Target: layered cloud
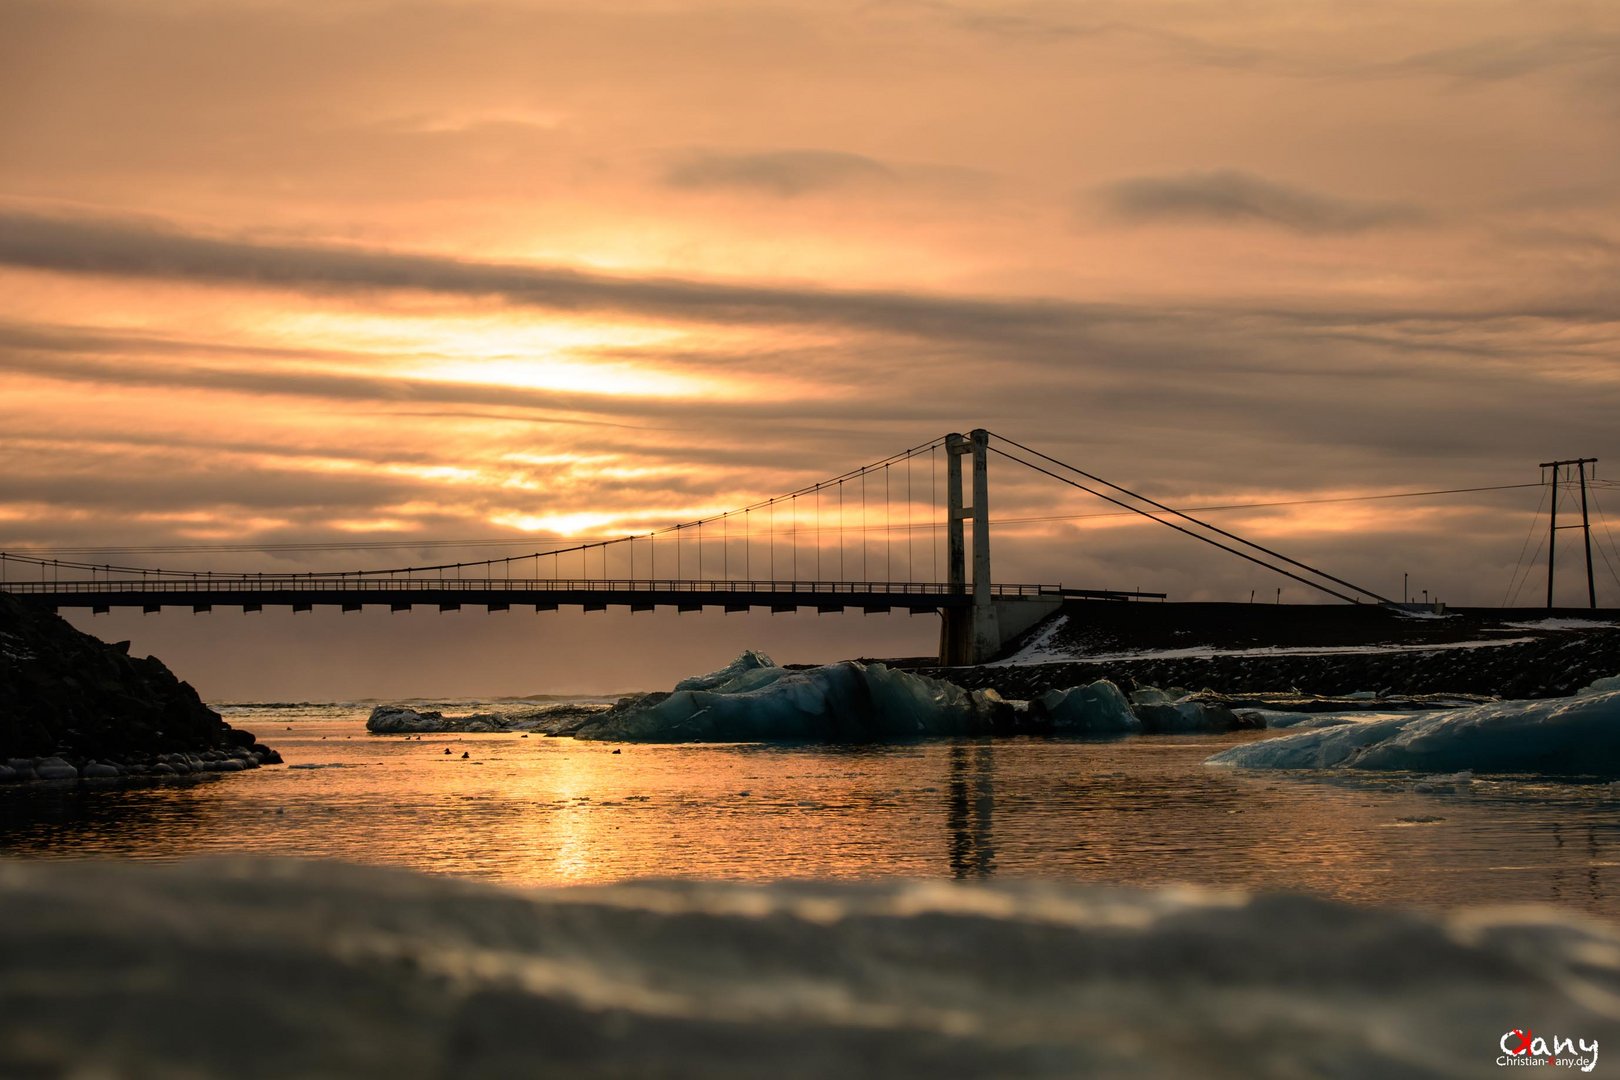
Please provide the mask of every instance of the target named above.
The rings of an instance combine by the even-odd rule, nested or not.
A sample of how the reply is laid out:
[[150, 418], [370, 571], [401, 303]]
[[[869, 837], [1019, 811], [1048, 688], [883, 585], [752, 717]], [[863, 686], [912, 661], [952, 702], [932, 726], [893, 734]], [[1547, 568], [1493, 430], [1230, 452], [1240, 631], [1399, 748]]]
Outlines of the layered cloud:
[[787, 197], [846, 187], [888, 183], [897, 179], [893, 170], [878, 161], [862, 155], [826, 150], [780, 150], [760, 152], [732, 153], [709, 151], [689, 151], [677, 156], [664, 173], [664, 181], [672, 187], [686, 189], [737, 189]]
[[[161, 548], [163, 560], [339, 567], [380, 559], [508, 552], [649, 529], [772, 496], [951, 431], [982, 424], [1176, 504], [1224, 506], [1222, 523], [1386, 590], [1402, 569], [1452, 600], [1499, 603], [1536, 509], [1535, 462], [1578, 454], [1610, 459], [1619, 397], [1620, 78], [1610, 55], [1620, 16], [1595, 8], [1453, 0], [1303, 10], [1280, 0], [1218, 10], [1175, 2], [622, 4], [340, 2], [225, 5], [124, 0], [13, 0], [0, 8], [0, 548]], [[998, 573], [1007, 578], [1165, 589], [1180, 597], [1237, 598], [1273, 587], [1254, 571], [1053, 484], [993, 465]], [[936, 461], [868, 489], [889, 511], [884, 557], [935, 538]], [[921, 651], [933, 629], [920, 619], [878, 641], [869, 650]], [[1494, 490], [1368, 503], [1309, 502], [1400, 491], [1480, 487]]]
[[1118, 181], [1103, 187], [1099, 193], [1108, 212], [1130, 223], [1166, 222], [1272, 226], [1302, 233], [1353, 233], [1371, 229], [1415, 225], [1429, 220], [1430, 215], [1420, 207], [1408, 204], [1337, 197], [1269, 180], [1236, 170], [1229, 169], [1164, 177], [1142, 177]]

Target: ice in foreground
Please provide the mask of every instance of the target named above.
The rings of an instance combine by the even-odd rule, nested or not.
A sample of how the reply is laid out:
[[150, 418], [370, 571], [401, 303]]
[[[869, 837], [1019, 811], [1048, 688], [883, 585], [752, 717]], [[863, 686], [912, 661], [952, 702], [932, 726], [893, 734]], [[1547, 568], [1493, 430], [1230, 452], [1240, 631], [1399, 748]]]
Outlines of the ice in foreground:
[[451, 878], [337, 864], [235, 860], [171, 864], [0, 862], [0, 1075], [277, 1078], [319, 1075], [397, 1080], [532, 1076], [786, 1077], [1466, 1077], [1492, 1075], [1510, 1029], [1600, 1041], [1600, 1062], [1620, 1018], [1620, 931], [1552, 909], [1486, 910], [1427, 915], [1301, 897], [1038, 884], [971, 885], [942, 882], [749, 885], [684, 881], [513, 891]]
[[[1620, 777], [1620, 689], [1588, 689], [1569, 698], [1505, 701], [1446, 711], [1420, 712], [1308, 730], [1232, 748], [1209, 758], [1209, 764], [1268, 769], [1357, 769], [1455, 773], [1467, 770], [1475, 772]], [[1595, 687], [1612, 684], [1615, 680], [1601, 680]]]

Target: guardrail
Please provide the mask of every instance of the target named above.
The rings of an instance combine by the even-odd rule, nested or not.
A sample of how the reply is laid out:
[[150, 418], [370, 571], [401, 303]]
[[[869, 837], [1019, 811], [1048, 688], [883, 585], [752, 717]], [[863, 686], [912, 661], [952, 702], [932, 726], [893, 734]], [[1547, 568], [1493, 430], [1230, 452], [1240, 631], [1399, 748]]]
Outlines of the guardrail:
[[[322, 592], [345, 593], [430, 591], [491, 592], [751, 593], [835, 595], [971, 595], [972, 587], [933, 582], [763, 581], [756, 580], [493, 578], [366, 577], [333, 575], [283, 575], [219, 576], [201, 572], [191, 577], [0, 582], [0, 591], [29, 595], [136, 593], [145, 594], [216, 592]], [[1060, 597], [1078, 592], [1041, 584], [993, 584], [990, 595], [1000, 598], [1031, 596]]]

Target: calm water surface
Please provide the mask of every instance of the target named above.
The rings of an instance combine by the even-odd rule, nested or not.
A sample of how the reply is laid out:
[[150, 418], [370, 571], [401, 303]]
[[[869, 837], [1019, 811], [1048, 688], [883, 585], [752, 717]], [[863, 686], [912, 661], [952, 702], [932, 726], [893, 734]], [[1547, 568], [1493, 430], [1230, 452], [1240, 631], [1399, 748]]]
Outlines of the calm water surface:
[[[0, 791], [0, 851], [11, 857], [127, 856], [158, 859], [240, 853], [346, 859], [520, 884], [557, 884], [674, 875], [751, 879], [790, 877], [1034, 877], [1135, 884], [1187, 883], [1312, 891], [1352, 900], [1440, 905], [1508, 901], [1550, 901], [1620, 918], [1620, 795], [1608, 786], [1485, 779], [1426, 792], [1416, 776], [1337, 777], [1235, 772], [1201, 764], [1218, 749], [1267, 734], [1135, 737], [1115, 741], [945, 740], [873, 747], [603, 744], [511, 734], [376, 737], [363, 730], [369, 705], [222, 708], [228, 720], [281, 750], [288, 764], [188, 787], [60, 792]], [[447, 711], [479, 711], [480, 703], [455, 703]]]

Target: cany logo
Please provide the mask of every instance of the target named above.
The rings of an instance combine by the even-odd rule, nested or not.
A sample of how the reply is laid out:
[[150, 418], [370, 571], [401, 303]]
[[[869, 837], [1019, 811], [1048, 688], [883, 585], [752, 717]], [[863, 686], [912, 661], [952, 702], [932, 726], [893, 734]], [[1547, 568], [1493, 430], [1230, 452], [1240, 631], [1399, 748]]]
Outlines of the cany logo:
[[1598, 1057], [1598, 1042], [1559, 1036], [1536, 1036], [1530, 1028], [1521, 1029], [1512, 1029], [1502, 1035], [1499, 1044], [1503, 1054], [1496, 1059], [1498, 1066], [1557, 1067], [1576, 1067], [1585, 1072], [1592, 1072]]

